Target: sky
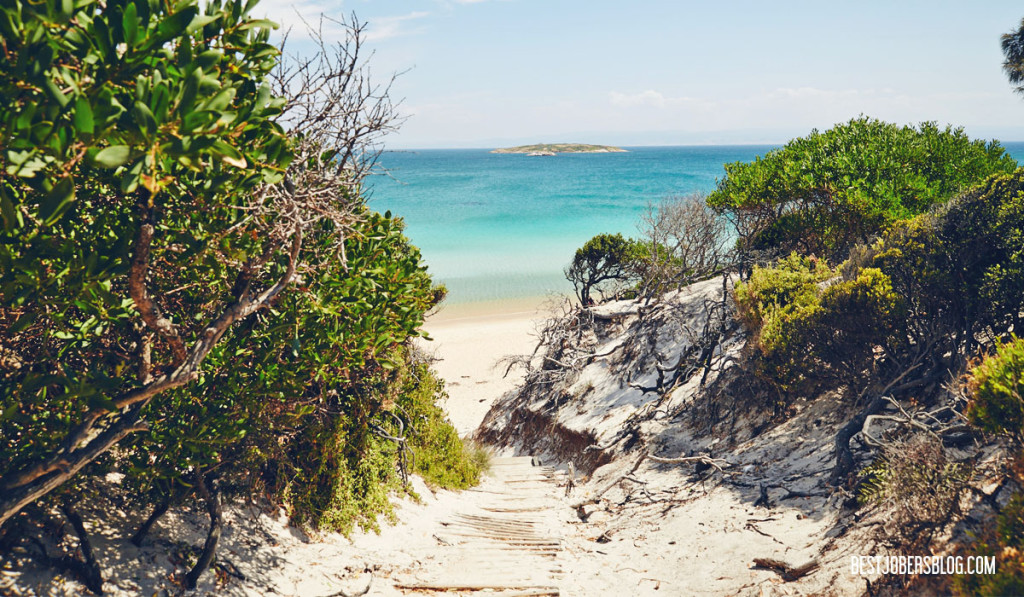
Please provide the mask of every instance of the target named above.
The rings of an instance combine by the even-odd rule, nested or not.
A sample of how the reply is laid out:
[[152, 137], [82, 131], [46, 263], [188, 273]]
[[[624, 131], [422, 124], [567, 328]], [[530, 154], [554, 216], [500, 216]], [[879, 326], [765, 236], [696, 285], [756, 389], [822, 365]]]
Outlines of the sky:
[[292, 29], [293, 48], [302, 49], [301, 19], [357, 17], [367, 22], [366, 47], [374, 52], [368, 65], [382, 82], [399, 72], [390, 93], [406, 119], [399, 131], [386, 138], [388, 149], [493, 147], [526, 143], [579, 142], [630, 146], [659, 145], [777, 143], [863, 115], [903, 124], [930, 121], [964, 127], [970, 136], [1024, 142], [1024, 96], [1015, 94], [1002, 71], [1001, 35], [1018, 26], [1024, 14], [1020, 0], [806, 2], [638, 0], [263, 0], [256, 10]]

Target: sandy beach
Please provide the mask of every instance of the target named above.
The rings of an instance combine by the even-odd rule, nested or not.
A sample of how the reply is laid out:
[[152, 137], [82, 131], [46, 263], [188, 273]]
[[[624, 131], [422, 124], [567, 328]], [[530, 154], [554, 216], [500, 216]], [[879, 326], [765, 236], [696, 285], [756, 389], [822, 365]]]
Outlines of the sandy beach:
[[424, 327], [432, 340], [420, 342], [420, 346], [435, 358], [434, 366], [446, 384], [448, 398], [443, 405], [460, 435], [464, 437], [470, 435], [480, 423], [492, 403], [505, 392], [516, 386], [522, 378], [522, 371], [517, 369], [507, 372], [498, 362], [505, 356], [531, 353], [536, 345], [535, 327], [548, 313], [546, 307], [553, 299], [534, 297], [534, 298], [463, 304], [444, 307], [428, 319]]

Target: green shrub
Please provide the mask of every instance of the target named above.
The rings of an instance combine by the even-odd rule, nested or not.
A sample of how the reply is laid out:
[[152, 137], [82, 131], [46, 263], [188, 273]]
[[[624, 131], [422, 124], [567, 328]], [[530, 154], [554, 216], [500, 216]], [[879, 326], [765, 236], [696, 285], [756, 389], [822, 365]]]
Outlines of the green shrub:
[[[155, 501], [179, 498], [193, 487], [193, 470], [230, 470], [230, 482], [224, 488], [245, 494], [260, 488], [260, 492], [287, 505], [294, 520], [308, 527], [350, 531], [355, 524], [374, 527], [378, 514], [390, 512], [386, 495], [401, 486], [396, 471], [399, 455], [394, 446], [372, 434], [372, 425], [391, 425], [386, 412], [403, 403], [411, 414], [431, 416], [424, 435], [449, 453], [443, 459], [434, 454], [434, 445], [424, 447], [423, 462], [437, 461], [437, 484], [467, 486], [479, 478], [466, 468], [462, 444], [434, 402], [443, 395], [440, 384], [424, 364], [409, 364], [406, 345], [438, 297], [417, 251], [402, 234], [402, 222], [387, 215], [364, 211], [345, 242], [346, 263], [312, 273], [304, 280], [302, 291], [283, 296], [270, 314], [252, 319], [239, 336], [228, 339], [210, 354], [210, 368], [192, 388], [166, 393], [149, 406], [164, 416], [154, 418], [149, 434], [137, 436], [126, 446], [127, 483]], [[444, 466], [452, 466], [452, 480], [441, 479]]]
[[996, 142], [971, 141], [961, 129], [941, 129], [933, 123], [923, 123], [918, 127], [894, 125], [862, 116], [823, 132], [815, 131], [748, 163], [726, 164], [726, 175], [708, 198], [709, 205], [731, 214], [739, 228], [745, 248], [815, 253], [841, 260], [855, 243], [866, 241], [892, 223], [918, 214], [997, 173], [1011, 173], [1017, 164]]
[[481, 475], [489, 466], [487, 452], [460, 439], [438, 402], [446, 397], [442, 383], [425, 363], [406, 360], [404, 389], [396, 401], [396, 412], [407, 419], [407, 435], [414, 457], [413, 470], [421, 475], [428, 484], [447, 489], [462, 489], [478, 484]]
[[999, 345], [995, 354], [987, 358], [971, 371], [969, 386], [971, 394], [971, 400], [968, 406], [967, 415], [973, 424], [988, 431], [998, 433], [1008, 433], [1020, 440], [1024, 437], [1024, 340], [1015, 338], [1012, 342]]
[[816, 259], [803, 257], [794, 253], [771, 268], [755, 267], [748, 282], [737, 282], [735, 296], [741, 317], [754, 334], [760, 370], [782, 387], [791, 387], [806, 377], [806, 371], [815, 370], [817, 376], [836, 374], [845, 377], [857, 375], [870, 365], [874, 347], [886, 339], [900, 310], [900, 299], [893, 291], [889, 278], [876, 268], [857, 269], [854, 279], [842, 280], [839, 271]]
[[[0, 444], [0, 522], [51, 489], [111, 447], [110, 435], [136, 429], [146, 390], [190, 383], [189, 370], [167, 382], [221, 313], [242, 301], [233, 287], [248, 262], [248, 288], [260, 293], [287, 272], [287, 237], [269, 233], [279, 214], [257, 213], [262, 189], [280, 181], [292, 159], [292, 147], [277, 122], [285, 100], [272, 94], [269, 78], [279, 52], [267, 42], [272, 24], [248, 16], [255, 3], [233, 0], [202, 8], [197, 1], [112, 0], [105, 2], [14, 1], [0, 5], [0, 201], [0, 413], [5, 441]], [[232, 335], [228, 318], [215, 336]], [[197, 348], [193, 359], [201, 364], [207, 353]]]
[[906, 332], [911, 345], [923, 345], [934, 341], [938, 354], [949, 352], [963, 356], [973, 353], [979, 343], [1023, 324], [1020, 299], [1024, 291], [1024, 169], [1012, 174], [993, 176], [982, 184], [928, 213], [896, 224], [876, 247], [873, 263], [892, 279], [894, 288], [907, 302]]

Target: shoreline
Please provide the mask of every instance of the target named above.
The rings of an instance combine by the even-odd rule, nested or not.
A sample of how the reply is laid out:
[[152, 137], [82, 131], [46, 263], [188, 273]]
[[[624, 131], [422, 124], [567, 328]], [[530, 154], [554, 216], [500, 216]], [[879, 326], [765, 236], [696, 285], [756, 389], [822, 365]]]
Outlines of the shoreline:
[[423, 325], [425, 329], [437, 324], [469, 320], [484, 320], [531, 315], [543, 317], [550, 311], [549, 305], [562, 301], [564, 297], [553, 295], [540, 295], [536, 296], [464, 302], [449, 304], [442, 303], [438, 310], [428, 315]]

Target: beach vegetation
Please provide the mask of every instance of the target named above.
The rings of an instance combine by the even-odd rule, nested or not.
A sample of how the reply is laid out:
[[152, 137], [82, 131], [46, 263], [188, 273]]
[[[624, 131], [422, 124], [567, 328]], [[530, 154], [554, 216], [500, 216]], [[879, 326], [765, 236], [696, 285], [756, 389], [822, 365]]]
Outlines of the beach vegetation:
[[848, 279], [844, 279], [839, 268], [833, 269], [821, 260], [793, 253], [773, 267], [755, 267], [748, 281], [736, 283], [735, 298], [740, 318], [754, 334], [753, 345], [758, 354], [758, 371], [785, 389], [791, 389], [810, 375], [820, 380], [832, 374], [844, 379], [858, 376], [869, 366], [874, 346], [886, 341], [902, 308], [901, 302], [888, 277], [876, 268], [864, 268]]
[[984, 529], [965, 552], [972, 556], [989, 557], [996, 558], [995, 574], [962, 574], [955, 577], [953, 583], [954, 594], [964, 597], [973, 596], [996, 596], [1024, 594], [1024, 494], [1017, 492], [995, 517], [993, 523]]
[[893, 224], [922, 213], [997, 173], [1009, 174], [1017, 165], [998, 143], [972, 140], [960, 129], [925, 122], [917, 126], [901, 126], [861, 116], [822, 132], [816, 130], [748, 163], [737, 162], [725, 165], [726, 175], [708, 197], [708, 203], [731, 219], [739, 233], [740, 248], [748, 252], [768, 252], [783, 256], [794, 250], [841, 262], [855, 244], [866, 243]]
[[191, 588], [213, 559], [220, 531], [222, 499], [254, 495], [286, 508], [297, 522], [313, 528], [348, 530], [357, 524], [373, 528], [377, 516], [389, 512], [388, 491], [401, 487], [414, 453], [434, 483], [461, 487], [476, 481], [481, 458], [465, 450], [434, 404], [444, 391], [409, 347], [427, 313], [443, 296], [403, 233], [401, 218], [368, 210], [360, 190], [379, 150], [377, 139], [400, 121], [384, 86], [371, 83], [361, 51], [363, 23], [341, 23], [346, 43], [333, 47], [311, 32], [320, 50], [313, 59], [281, 62], [281, 51], [268, 43], [271, 22], [250, 17], [255, 1], [212, 3], [115, 0], [106, 3], [45, 1], [0, 5], [0, 123], [0, 417], [5, 441], [0, 446], [0, 548], [37, 538], [57, 505], [88, 545], [85, 527], [74, 523], [74, 505], [103, 472], [123, 474], [122, 487], [154, 512], [134, 537], [138, 543], [168, 507], [191, 499], [204, 506], [211, 519], [206, 545], [183, 584]]
[[868, 480], [862, 485], [858, 500], [878, 507], [887, 521], [892, 522], [884, 530], [886, 537], [895, 545], [908, 546], [916, 550], [926, 551], [931, 548], [933, 539], [956, 515], [970, 475], [966, 465], [952, 459], [940, 440], [928, 434], [917, 434], [884, 446], [881, 457], [864, 471]]
[[[635, 285], [637, 278], [637, 260], [642, 249], [635, 240], [625, 238], [620, 234], [599, 234], [589, 240], [577, 250], [570, 265], [565, 269], [565, 276], [573, 285], [581, 304], [587, 306], [619, 295], [625, 290]], [[598, 295], [596, 301], [594, 293]]]
[[732, 265], [726, 221], [708, 205], [705, 195], [696, 193], [687, 195], [669, 197], [649, 206], [641, 220], [641, 234], [635, 258], [638, 282], [638, 293], [645, 298], [650, 299], [718, 274]]
[[971, 400], [967, 409], [967, 415], [973, 424], [989, 432], [1007, 434], [1016, 439], [1019, 444], [1024, 438], [1024, 341], [1014, 336], [1011, 341], [999, 344], [994, 354], [986, 358], [971, 371], [969, 382]]

